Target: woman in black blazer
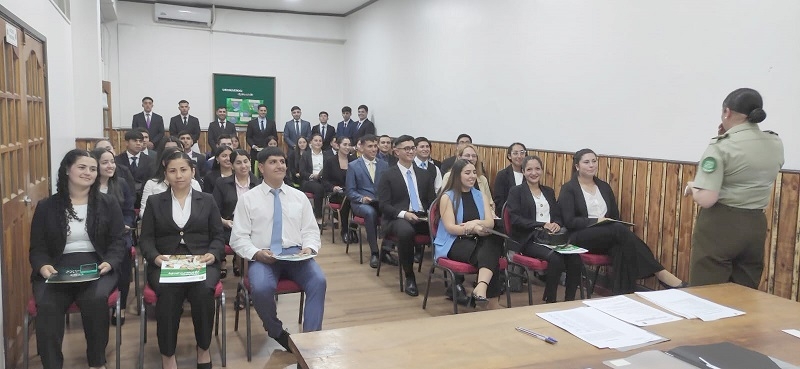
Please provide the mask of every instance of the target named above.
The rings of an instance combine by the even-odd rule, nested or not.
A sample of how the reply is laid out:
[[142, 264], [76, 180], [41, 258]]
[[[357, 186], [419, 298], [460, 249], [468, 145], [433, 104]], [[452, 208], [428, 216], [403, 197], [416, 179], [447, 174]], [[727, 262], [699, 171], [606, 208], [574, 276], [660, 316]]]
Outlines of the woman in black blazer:
[[331, 193], [329, 200], [332, 203], [341, 204], [341, 232], [342, 240], [348, 238], [350, 203], [344, 194], [346, 183], [346, 175], [349, 162], [356, 159], [350, 155], [352, 146], [350, 137], [341, 137], [339, 144], [339, 148], [336, 155], [328, 157], [324, 163], [322, 173], [322, 183], [326, 192]]
[[558, 201], [566, 227], [572, 232], [570, 236], [571, 243], [597, 253], [607, 253], [613, 257], [613, 280], [612, 293], [621, 294], [635, 292], [635, 280], [655, 275], [665, 288], [686, 287], [685, 283], [665, 269], [655, 258], [648, 246], [625, 225], [615, 222], [602, 223], [607, 219], [619, 220], [619, 212], [615, 197], [609, 184], [596, 177], [597, 169], [597, 156], [591, 149], [582, 149], [573, 156], [573, 178], [562, 186]]
[[[218, 179], [214, 189], [213, 196], [220, 211], [225, 243], [229, 245], [233, 221], [233, 214], [238, 201], [239, 191], [243, 193], [256, 186], [261, 182], [251, 173], [250, 155], [245, 150], [237, 149], [230, 155], [230, 159], [233, 164], [234, 171], [234, 175], [227, 177]], [[240, 276], [240, 270], [237, 262], [238, 256], [234, 254], [233, 270], [235, 276]], [[223, 258], [221, 268], [221, 278], [225, 278], [227, 272], [225, 259]]]
[[211, 169], [202, 180], [202, 191], [212, 195], [217, 179], [231, 176], [233, 173], [233, 168], [230, 156], [233, 151], [233, 149], [228, 146], [222, 146], [215, 151], [215, 158]]
[[[118, 273], [125, 252], [123, 215], [118, 201], [100, 192], [96, 179], [98, 174], [98, 162], [87, 151], [75, 149], [68, 152], [61, 162], [58, 172], [56, 193], [38, 203], [31, 224], [29, 259], [32, 269], [31, 280], [38, 313], [35, 323], [38, 348], [44, 368], [63, 368], [63, 357], [61, 350], [65, 323], [64, 316], [69, 306], [74, 302], [79, 306], [84, 330], [87, 341], [87, 359], [89, 368], [105, 368], [106, 359], [105, 352], [109, 333], [108, 296], [117, 285]], [[48, 284], [44, 282], [62, 268], [76, 268], [86, 264], [96, 265], [101, 278], [88, 282], [57, 284]]]
[[[140, 244], [143, 255], [150, 264], [147, 271], [147, 280], [158, 296], [156, 305], [158, 342], [164, 368], [177, 368], [175, 352], [179, 324], [184, 300], [189, 299], [197, 344], [198, 368], [211, 368], [210, 356], [208, 351], [211, 341], [212, 326], [214, 318], [214, 291], [220, 276], [220, 263], [224, 255], [224, 240], [220, 214], [212, 195], [192, 190], [191, 183], [194, 173], [194, 162], [185, 152], [176, 152], [164, 158], [166, 178], [170, 185], [170, 190], [149, 197], [142, 221]], [[186, 283], [159, 283], [160, 267], [166, 259], [165, 255], [202, 255], [201, 260], [207, 264], [205, 281]]]
[[288, 152], [286, 163], [287, 168], [286, 172], [287, 184], [299, 189], [303, 179], [308, 177], [311, 173], [311, 167], [305, 161], [305, 159], [309, 158], [309, 152], [308, 141], [303, 137], [298, 137], [296, 148]]
[[[324, 155], [322, 151], [322, 145], [323, 143], [321, 134], [316, 133], [312, 135], [310, 142], [310, 149], [302, 155], [301, 166], [301, 173], [303, 173], [301, 180], [300, 190], [314, 195], [313, 204], [313, 210], [316, 218], [321, 222], [322, 215], [322, 208], [324, 200], [325, 192], [324, 186], [321, 182], [321, 175], [324, 164]], [[320, 222], [320, 229], [322, 225]]]
[[522, 172], [524, 167], [522, 163], [527, 156], [527, 149], [523, 143], [515, 142], [510, 145], [507, 149], [507, 157], [509, 165], [496, 173], [493, 191], [494, 198], [493, 199], [496, 206], [496, 215], [502, 218], [502, 209], [507, 200], [511, 188], [525, 183]]
[[505, 205], [509, 212], [512, 226], [511, 237], [523, 245], [520, 251], [524, 255], [544, 260], [548, 262], [544, 295], [544, 302], [553, 303], [557, 301], [557, 290], [562, 272], [566, 271], [566, 280], [565, 301], [574, 301], [580, 278], [582, 263], [579, 255], [573, 254], [561, 254], [545, 246], [533, 242], [531, 237], [535, 229], [540, 227], [551, 232], [559, 232], [563, 223], [560, 209], [557, 203], [554, 190], [539, 183], [541, 178], [543, 165], [541, 159], [537, 156], [529, 156], [524, 158], [521, 166], [526, 182], [511, 188]]

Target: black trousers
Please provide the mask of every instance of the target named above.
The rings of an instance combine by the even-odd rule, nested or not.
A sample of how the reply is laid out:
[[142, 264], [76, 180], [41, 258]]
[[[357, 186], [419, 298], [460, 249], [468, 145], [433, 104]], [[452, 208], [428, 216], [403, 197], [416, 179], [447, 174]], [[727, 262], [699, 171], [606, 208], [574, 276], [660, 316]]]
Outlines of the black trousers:
[[322, 217], [322, 208], [324, 200], [325, 194], [324, 187], [319, 181], [311, 180], [306, 180], [301, 183], [300, 190], [306, 192], [312, 193], [314, 195], [313, 204], [314, 202], [313, 210], [316, 218]]
[[[487, 288], [486, 297], [491, 298], [499, 296], [502, 290], [499, 275], [499, 260], [503, 252], [503, 244], [502, 239], [498, 236], [490, 235], [473, 239], [469, 238], [457, 238], [454, 242], [447, 256], [449, 259], [470, 264], [479, 269], [484, 268], [490, 269], [493, 274]], [[456, 283], [460, 283], [464, 278], [456, 281]]]
[[[44, 369], [61, 369], [63, 365], [62, 345], [65, 326], [64, 316], [69, 306], [75, 302], [79, 308], [87, 345], [86, 354], [89, 367], [97, 367], [105, 365], [106, 361], [105, 351], [109, 336], [109, 314], [108, 297], [117, 284], [117, 273], [113, 271], [92, 282], [60, 284], [46, 284], [44, 279], [36, 278], [33, 282], [33, 290], [38, 312], [35, 322], [37, 345]], [[99, 257], [94, 253], [71, 253], [62, 255], [56, 266], [74, 267], [90, 263], [100, 263]]]
[[625, 225], [613, 222], [612, 223], [586, 228], [573, 233], [570, 238], [572, 244], [589, 250], [594, 253], [607, 253], [613, 258], [613, 278], [612, 293], [617, 294], [623, 294], [635, 292], [635, 283], [637, 279], [646, 278], [664, 269], [647, 245], [640, 239]]
[[118, 285], [117, 287], [120, 292], [121, 306], [121, 310], [127, 309], [127, 299], [129, 294], [132, 277], [132, 267], [133, 261], [130, 254], [130, 247], [126, 247], [126, 251], [118, 272]]
[[574, 300], [581, 276], [581, 272], [582, 262], [580, 256], [576, 254], [561, 254], [545, 246], [533, 243], [522, 246], [521, 253], [524, 255], [544, 260], [548, 262], [544, 295], [544, 301], [549, 303], [557, 301], [557, 290], [561, 274], [566, 271], [566, 282], [565, 301], [570, 301]]
[[418, 234], [429, 234], [428, 222], [418, 222], [414, 224], [404, 219], [393, 219], [384, 226], [386, 235], [394, 236], [397, 240], [396, 245], [398, 252], [399, 262], [407, 278], [415, 278], [413, 266], [414, 248], [414, 237]]

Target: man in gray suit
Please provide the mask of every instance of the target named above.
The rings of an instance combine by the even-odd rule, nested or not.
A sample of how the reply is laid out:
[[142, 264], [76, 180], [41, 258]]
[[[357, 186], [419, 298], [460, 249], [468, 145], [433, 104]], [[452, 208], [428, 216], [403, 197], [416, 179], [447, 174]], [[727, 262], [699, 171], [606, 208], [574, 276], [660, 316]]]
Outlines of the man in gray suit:
[[292, 106], [291, 111], [293, 119], [286, 122], [283, 132], [283, 139], [290, 151], [294, 149], [297, 143], [298, 137], [305, 137], [308, 141], [311, 136], [311, 126], [310, 122], [301, 119], [301, 109], [297, 106]]

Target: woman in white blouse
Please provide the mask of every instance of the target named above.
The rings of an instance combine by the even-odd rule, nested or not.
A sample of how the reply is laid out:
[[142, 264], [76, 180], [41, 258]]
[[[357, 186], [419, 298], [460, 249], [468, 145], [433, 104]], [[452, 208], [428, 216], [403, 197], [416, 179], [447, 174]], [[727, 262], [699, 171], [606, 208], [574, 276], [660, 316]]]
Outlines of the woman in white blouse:
[[321, 173], [323, 168], [324, 158], [322, 149], [323, 141], [321, 134], [313, 134], [310, 143], [310, 151], [303, 155], [300, 165], [300, 172], [307, 177], [302, 179], [300, 190], [314, 195], [313, 201], [314, 205], [313, 210], [319, 224], [321, 223], [323, 202], [325, 194], [324, 186], [321, 182]]
[[665, 269], [655, 258], [649, 247], [624, 224], [607, 220], [619, 220], [619, 211], [614, 194], [609, 184], [596, 177], [598, 167], [596, 154], [590, 148], [577, 151], [573, 158], [573, 178], [561, 187], [558, 202], [565, 225], [571, 232], [570, 239], [571, 243], [595, 253], [607, 253], [613, 257], [612, 292], [616, 294], [632, 293], [635, 289], [635, 280], [655, 275], [664, 288], [687, 287], [685, 283]]
[[[163, 161], [163, 158], [175, 152], [181, 151], [181, 149], [174, 147], [166, 147], [161, 154], [161, 162], [158, 167], [154, 178], [146, 182], [143, 188], [143, 192], [140, 207], [140, 214], [144, 214], [147, 203], [147, 199], [151, 196], [164, 192], [168, 189], [169, 184], [165, 177]], [[202, 191], [200, 183], [193, 179], [192, 180], [191, 185], [194, 190], [198, 191]]]

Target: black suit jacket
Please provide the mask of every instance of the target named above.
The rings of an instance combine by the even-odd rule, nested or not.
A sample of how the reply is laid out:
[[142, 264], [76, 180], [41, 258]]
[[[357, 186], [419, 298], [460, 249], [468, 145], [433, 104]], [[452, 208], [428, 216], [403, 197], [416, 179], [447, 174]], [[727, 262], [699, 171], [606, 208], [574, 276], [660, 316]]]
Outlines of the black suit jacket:
[[[66, 245], [67, 233], [66, 229], [62, 229], [60, 225], [65, 214], [58, 211], [57, 201], [54, 195], [41, 201], [37, 204], [31, 225], [29, 258], [32, 269], [31, 280], [42, 280], [39, 270], [45, 265], [57, 265]], [[124, 236], [125, 231], [122, 211], [116, 198], [100, 193], [98, 194], [98, 208], [100, 213], [95, 227], [88, 227], [91, 219], [87, 219], [87, 224], [89, 237], [100, 259], [110, 264], [113, 271], [119, 271], [123, 256], [127, 251], [125, 247]], [[88, 217], [93, 217], [98, 215], [92, 214], [87, 214]]]
[[[340, 169], [338, 156], [334, 155], [330, 155], [324, 159], [323, 169], [321, 173], [321, 180], [324, 187], [327, 192], [333, 191], [333, 186], [339, 186], [344, 190], [346, 187], [346, 177], [347, 169]], [[348, 156], [348, 163], [357, 158], [354, 156]]]
[[192, 151], [188, 154], [192, 160], [195, 161], [195, 179], [199, 182], [204, 178], [207, 173], [207, 166], [206, 162], [207, 160], [205, 155], [196, 152]]
[[[332, 124], [327, 124], [327, 127], [325, 131], [325, 135], [323, 138], [323, 144], [322, 149], [325, 150], [332, 148], [330, 144], [332, 140], [336, 135], [336, 131]], [[313, 126], [311, 132], [312, 135], [317, 134], [321, 134], [321, 124], [316, 124], [318, 125]]]
[[[404, 178], [405, 174], [401, 172], [400, 168], [396, 165], [390, 165], [388, 169], [383, 173], [378, 184], [378, 198], [381, 199], [379, 203], [380, 210], [386, 223], [396, 219], [400, 211], [408, 211], [411, 202]], [[422, 211], [428, 211], [432, 202], [435, 200], [434, 183], [434, 178], [429, 176], [428, 172], [412, 164], [413, 169], [417, 180], [417, 194], [419, 195], [422, 207]]]
[[137, 194], [141, 195], [144, 183], [154, 176], [156, 167], [156, 159], [144, 154], [140, 154], [137, 163], [137, 170], [134, 171], [130, 166], [130, 161], [126, 151], [116, 156], [115, 161], [118, 166], [122, 166], [130, 170], [134, 180]]
[[[150, 264], [148, 268], [148, 281], [157, 280], [161, 269], [155, 265], [154, 259], [160, 255], [184, 254], [179, 244], [182, 238], [185, 242], [190, 254], [199, 255], [210, 253], [215, 256], [215, 263], [208, 267], [215, 266], [217, 280], [220, 262], [224, 256], [224, 237], [220, 213], [212, 195], [195, 190], [191, 192], [191, 205], [191, 214], [185, 226], [181, 228], [176, 225], [173, 219], [171, 189], [164, 192], [148, 197], [145, 212], [142, 216], [141, 234], [139, 239], [139, 243], [143, 256]], [[208, 273], [206, 282], [212, 287], [217, 284], [212, 275]]]
[[141, 127], [147, 129], [150, 137], [150, 141], [155, 145], [159, 143], [163, 139], [165, 132], [165, 127], [163, 117], [151, 111], [151, 123], [149, 129], [147, 126], [144, 112], [140, 112], [140, 113], [133, 115], [132, 122], [132, 128], [135, 129]]
[[[571, 231], [575, 231], [586, 228], [596, 223], [598, 218], [589, 218], [585, 197], [576, 176], [562, 186], [558, 199], [558, 203], [561, 211], [565, 226]], [[595, 177], [594, 181], [606, 204], [607, 210], [605, 217], [619, 220], [619, 211], [614, 194], [609, 184]]]
[[[532, 233], [535, 228], [543, 226], [545, 223], [537, 218], [538, 211], [531, 192], [526, 182], [511, 188], [505, 206], [509, 213], [512, 227], [510, 236], [517, 241], [523, 241]], [[550, 207], [550, 222], [563, 225], [563, 221], [560, 209], [557, 203], [554, 190], [549, 187], [540, 185], [541, 190]]]
[[[362, 137], [367, 134], [376, 135], [376, 128], [373, 122], [372, 123], [369, 119], [365, 119], [360, 128], [356, 130], [352, 137], [354, 143], [358, 142], [358, 139]], [[355, 121], [356, 127], [358, 127], [358, 121]]]
[[[453, 165], [456, 159], [456, 156], [452, 156], [447, 158], [442, 161], [440, 168], [443, 175], [448, 172], [449, 172]], [[502, 204], [498, 204], [496, 205], [500, 205]]]
[[178, 138], [179, 133], [185, 130], [190, 132], [194, 143], [198, 143], [199, 141], [201, 130], [200, 124], [198, 118], [188, 114], [187, 120], [187, 124], [185, 126], [181, 115], [180, 114], [175, 116], [170, 119], [169, 131], [171, 136]]
[[[309, 176], [313, 173], [313, 164], [311, 156], [311, 150], [309, 149], [299, 156], [297, 150], [290, 151], [287, 161], [287, 168], [286, 179], [293, 183], [295, 183], [299, 185], [308, 180]], [[296, 176], [299, 172], [299, 177]]]
[[[229, 220], [233, 220], [233, 215], [238, 199], [238, 195], [235, 180], [235, 175], [231, 175], [232, 176], [218, 178], [213, 191], [213, 196], [219, 210], [222, 218]], [[253, 188], [261, 183], [251, 172], [249, 189]]]
[[[265, 148], [267, 145], [267, 137], [272, 136], [278, 139], [277, 130], [275, 121], [271, 120], [265, 118], [265, 128], [262, 132], [259, 122], [259, 117], [256, 117], [247, 123], [246, 137], [246, 142], [251, 148], [251, 156], [254, 151], [251, 146], [255, 145], [261, 148]], [[251, 161], [256, 161], [257, 157], [253, 157]]]
[[216, 145], [217, 139], [220, 135], [225, 134], [232, 135], [230, 136], [236, 135], [236, 128], [233, 122], [227, 121], [224, 129], [221, 128], [218, 119], [216, 119], [209, 123], [208, 130], [207, 141], [209, 149], [213, 152]]
[[493, 200], [496, 206], [496, 216], [502, 216], [502, 207], [506, 203], [509, 192], [513, 187], [517, 186], [515, 181], [513, 167], [510, 165], [496, 173], [494, 187], [492, 191], [493, 196]]

